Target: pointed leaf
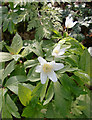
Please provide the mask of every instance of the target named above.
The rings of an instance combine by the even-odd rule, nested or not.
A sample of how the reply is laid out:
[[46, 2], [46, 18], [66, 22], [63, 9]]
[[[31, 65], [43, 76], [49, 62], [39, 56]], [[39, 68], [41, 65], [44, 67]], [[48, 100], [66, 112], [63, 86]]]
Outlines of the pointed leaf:
[[4, 52], [0, 52], [0, 62], [3, 62], [8, 61], [12, 59], [13, 59], [11, 54], [9, 53]]
[[51, 82], [46, 95], [46, 99], [43, 104], [44, 105], [48, 104], [50, 102], [54, 95], [53, 83]]
[[13, 39], [11, 46], [11, 47], [14, 51], [14, 54], [18, 54], [22, 48], [23, 44], [22, 40], [19, 34], [17, 32]]
[[25, 107], [28, 103], [29, 105], [29, 103], [32, 98], [31, 93], [32, 93], [30, 89], [26, 87], [22, 86], [24, 85], [19, 84], [18, 87], [18, 95], [21, 102]]

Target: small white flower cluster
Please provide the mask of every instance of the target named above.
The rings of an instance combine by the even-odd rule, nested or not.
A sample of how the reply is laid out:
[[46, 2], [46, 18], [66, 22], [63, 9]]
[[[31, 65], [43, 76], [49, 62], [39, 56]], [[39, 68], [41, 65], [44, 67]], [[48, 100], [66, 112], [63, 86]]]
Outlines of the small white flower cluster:
[[[60, 63], [56, 63], [55, 61], [49, 62], [48, 62], [44, 59], [42, 57], [38, 57], [38, 60], [40, 63], [41, 64], [36, 67], [36, 72], [40, 73], [41, 83], [44, 84], [46, 83], [47, 77], [54, 82], [58, 81], [57, 80], [57, 77], [54, 71], [57, 71], [63, 68], [64, 66], [64, 64]], [[60, 44], [58, 44], [54, 49], [52, 53], [52, 56], [59, 58], [63, 56], [60, 56], [64, 54], [66, 49], [65, 48], [61, 49], [60, 48]]]

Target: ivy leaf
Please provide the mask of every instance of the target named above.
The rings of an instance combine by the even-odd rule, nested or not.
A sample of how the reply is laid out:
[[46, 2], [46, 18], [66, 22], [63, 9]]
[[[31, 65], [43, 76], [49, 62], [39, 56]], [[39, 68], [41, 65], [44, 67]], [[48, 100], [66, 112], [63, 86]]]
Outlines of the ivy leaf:
[[26, 87], [22, 86], [24, 85], [19, 84], [18, 87], [18, 95], [21, 102], [24, 106], [27, 106], [32, 98], [31, 93], [32, 93], [30, 89]]

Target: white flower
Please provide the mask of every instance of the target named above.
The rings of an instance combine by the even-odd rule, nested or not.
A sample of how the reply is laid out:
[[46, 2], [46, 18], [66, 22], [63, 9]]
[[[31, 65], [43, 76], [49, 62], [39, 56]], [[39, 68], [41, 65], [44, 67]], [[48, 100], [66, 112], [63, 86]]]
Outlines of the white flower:
[[70, 14], [67, 18], [66, 16], [66, 19], [65, 24], [66, 28], [72, 28], [77, 22], [78, 21], [74, 22], [73, 23], [73, 19]]
[[49, 62], [48, 62], [44, 59], [42, 57], [38, 57], [38, 61], [39, 61], [41, 65], [39, 65], [36, 67], [36, 71], [34, 71], [40, 73], [41, 83], [44, 84], [45, 84], [45, 83], [47, 79], [47, 77], [54, 82], [58, 81], [57, 80], [57, 77], [54, 71], [56, 71], [61, 69], [65, 66], [61, 63], [55, 63], [55, 61]]
[[62, 57], [61, 54], [62, 56], [65, 52], [66, 48], [64, 48], [60, 49], [60, 44], [58, 44], [54, 49], [52, 53], [52, 56], [54, 56], [58, 58]]
[[92, 57], [92, 47], [90, 47], [89, 46], [88, 51]]

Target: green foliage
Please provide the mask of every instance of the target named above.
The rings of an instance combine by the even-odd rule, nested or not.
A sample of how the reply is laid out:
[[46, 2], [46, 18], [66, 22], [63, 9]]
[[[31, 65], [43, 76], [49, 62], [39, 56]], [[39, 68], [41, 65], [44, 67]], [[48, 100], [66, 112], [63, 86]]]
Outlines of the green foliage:
[[[2, 9], [2, 27], [3, 33], [7, 33], [7, 29], [11, 34], [15, 34], [13, 38], [7, 46], [8, 41], [4, 41], [0, 42], [0, 46], [2, 50], [0, 53], [0, 111], [2, 111], [2, 119], [6, 118], [6, 119], [15, 117], [15, 119], [24, 117], [24, 119], [29, 118], [64, 118], [68, 119], [73, 118], [90, 118], [90, 93], [90, 78], [92, 78], [90, 67], [91, 63], [91, 57], [86, 47], [83, 46], [80, 42], [83, 38], [78, 37], [81, 33], [81, 28], [82, 24], [78, 23], [71, 29], [67, 30], [64, 25], [63, 21], [67, 16], [71, 12], [70, 9], [80, 11], [78, 16], [75, 12], [73, 16], [79, 21], [80, 21], [78, 17], [81, 16], [81, 12], [83, 12], [81, 5], [80, 5], [79, 9], [77, 8], [71, 3], [72, 8], [69, 9], [68, 6], [64, 6], [64, 10], [61, 10], [61, 8], [55, 7], [50, 7], [48, 4], [50, 3], [38, 3], [34, 2], [30, 3], [26, 3], [20, 6], [20, 3], [16, 3], [9, 2], [7, 6], [3, 2]], [[52, 82], [48, 77], [45, 84], [41, 84], [41, 75], [36, 72], [36, 66], [39, 65], [39, 60], [37, 59], [40, 55], [49, 62], [54, 61], [57, 63], [63, 63], [65, 67], [55, 72], [57, 77], [57, 82]], [[65, 52], [61, 57], [57, 58], [51, 55], [53, 50], [60, 43], [60, 49], [67, 48]], [[34, 38], [32, 40], [28, 39], [24, 40], [25, 36], [25, 33], [30, 36], [31, 31]], [[78, 40], [72, 37], [76, 32]], [[21, 29], [20, 25], [23, 26]], [[22, 28], [24, 29], [22, 32]], [[0, 10], [1, 12], [1, 7]], [[90, 17], [90, 12], [89, 15]]]
[[25, 107], [28, 103], [29, 105], [29, 102], [32, 98], [31, 93], [32, 93], [30, 89], [21, 85], [20, 83], [18, 86], [18, 95], [21, 102]]

